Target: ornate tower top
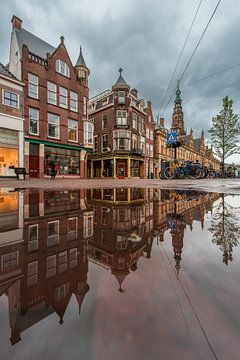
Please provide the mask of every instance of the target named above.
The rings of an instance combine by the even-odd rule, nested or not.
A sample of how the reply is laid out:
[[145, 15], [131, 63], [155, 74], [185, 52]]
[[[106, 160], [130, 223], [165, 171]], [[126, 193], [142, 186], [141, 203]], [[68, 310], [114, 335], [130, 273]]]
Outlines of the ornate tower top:
[[181, 92], [179, 86], [180, 82], [178, 79], [177, 84], [177, 86], [175, 94], [176, 95], [175, 102], [181, 102], [182, 100], [180, 96], [181, 94]]
[[87, 66], [82, 53], [82, 48], [80, 45], [80, 49], [79, 56], [78, 58], [75, 66], [78, 71], [78, 77], [80, 78], [87, 79], [88, 75], [89, 77], [90, 72]]

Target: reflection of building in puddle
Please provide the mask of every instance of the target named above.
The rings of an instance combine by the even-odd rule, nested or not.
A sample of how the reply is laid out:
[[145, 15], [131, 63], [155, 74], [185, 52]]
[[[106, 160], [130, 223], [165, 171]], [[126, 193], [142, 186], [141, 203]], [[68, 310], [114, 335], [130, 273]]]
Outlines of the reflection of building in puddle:
[[150, 258], [154, 237], [163, 242], [165, 231], [170, 230], [177, 273], [180, 267], [186, 225], [192, 227], [194, 221], [200, 221], [203, 226], [205, 212], [212, 210], [212, 205], [219, 195], [190, 192], [178, 192], [170, 190], [134, 189], [97, 189], [95, 190], [51, 191], [28, 191], [21, 193], [6, 191], [0, 194], [0, 236], [2, 240], [0, 244], [0, 295], [5, 294], [9, 300], [9, 313], [12, 345], [19, 341], [22, 332], [55, 312], [59, 317], [59, 323], [63, 324], [63, 317], [72, 295], [76, 297], [80, 312], [82, 303], [88, 288], [87, 280], [88, 268], [88, 260], [110, 270], [119, 283], [119, 290], [122, 291], [124, 279], [133, 271], [137, 271], [137, 264], [141, 257]]
[[206, 212], [212, 211], [214, 202], [219, 198], [219, 195], [214, 193], [203, 193], [194, 191], [172, 190], [156, 190], [154, 195], [154, 224], [155, 234], [162, 243], [164, 240], [164, 234], [166, 230], [170, 229], [170, 233], [172, 238], [172, 244], [173, 248], [176, 272], [178, 274], [181, 267], [180, 264], [182, 258], [182, 254], [184, 237], [184, 232], [188, 224], [191, 230], [193, 229], [193, 220], [201, 223], [202, 229], [204, 226], [204, 220]]
[[[84, 215], [87, 210], [89, 216], [84, 192], [80, 191], [58, 192], [39, 192], [25, 192], [25, 209], [24, 240], [20, 245], [11, 244], [1, 254], [0, 295], [5, 294], [9, 300], [9, 315], [11, 331], [11, 341], [13, 345], [20, 340], [21, 333], [54, 312], [58, 313], [60, 325], [63, 323], [63, 317], [72, 295], [76, 297], [80, 312], [83, 299], [88, 289], [87, 279], [88, 267], [88, 262], [83, 245], [83, 235], [89, 231], [84, 228]], [[12, 254], [18, 251], [18, 255], [14, 259]], [[8, 261], [4, 259], [8, 255]]]
[[98, 189], [98, 190], [88, 190], [88, 204], [92, 206], [94, 214], [94, 232], [92, 237], [86, 242], [87, 253], [89, 260], [107, 269], [111, 269], [111, 273], [115, 276], [119, 284], [119, 290], [122, 291], [122, 285], [123, 281], [130, 272], [136, 270], [138, 260], [143, 256], [149, 258], [154, 237], [153, 216], [153, 189]]

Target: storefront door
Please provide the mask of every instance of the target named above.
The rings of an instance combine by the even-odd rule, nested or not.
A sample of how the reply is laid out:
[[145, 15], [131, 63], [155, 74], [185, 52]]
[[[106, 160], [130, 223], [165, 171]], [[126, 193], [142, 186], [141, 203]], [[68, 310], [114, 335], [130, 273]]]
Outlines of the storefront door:
[[126, 163], [124, 162], [117, 162], [117, 174], [118, 178], [124, 178], [126, 175]]
[[39, 152], [39, 148], [38, 144], [34, 144], [30, 143], [29, 153], [30, 151], [29, 158], [29, 175], [31, 178], [35, 178], [39, 176], [39, 155], [38, 157]]

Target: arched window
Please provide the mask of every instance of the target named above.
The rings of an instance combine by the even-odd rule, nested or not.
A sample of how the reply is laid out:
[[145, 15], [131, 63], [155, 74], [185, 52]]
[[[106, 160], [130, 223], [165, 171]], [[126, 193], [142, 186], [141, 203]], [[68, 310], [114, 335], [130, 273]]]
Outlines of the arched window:
[[63, 60], [59, 59], [57, 60], [56, 61], [56, 71], [61, 74], [67, 77], [70, 77], [70, 71], [68, 65]]

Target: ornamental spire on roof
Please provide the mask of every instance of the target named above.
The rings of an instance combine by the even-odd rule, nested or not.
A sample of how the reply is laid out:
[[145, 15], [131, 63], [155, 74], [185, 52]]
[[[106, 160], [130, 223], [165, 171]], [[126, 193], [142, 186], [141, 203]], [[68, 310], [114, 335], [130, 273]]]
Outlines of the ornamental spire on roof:
[[76, 63], [76, 66], [82, 66], [87, 67], [83, 56], [82, 53], [82, 48], [80, 45], [80, 51], [78, 59]]
[[119, 71], [120, 74], [118, 79], [115, 84], [116, 85], [127, 85], [127, 84], [123, 77], [122, 76], [123, 69], [120, 67], [118, 71]]

